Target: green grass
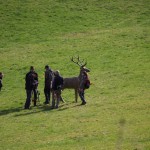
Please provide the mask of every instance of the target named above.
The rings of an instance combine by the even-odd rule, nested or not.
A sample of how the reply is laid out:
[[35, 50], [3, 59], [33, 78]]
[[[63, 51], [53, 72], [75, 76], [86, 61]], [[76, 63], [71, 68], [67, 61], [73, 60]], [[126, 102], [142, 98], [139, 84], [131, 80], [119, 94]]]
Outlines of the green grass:
[[[149, 92], [150, 86], [150, 49], [150, 36], [149, 38], [150, 30], [149, 26], [150, 22], [150, 2], [147, 0], [114, 0], [110, 1], [106, 0], [75, 0], [41, 0], [19, 0], [21, 1], [13, 0], [4, 1], [0, 0], [0, 9], [0, 69], [5, 75], [3, 81], [4, 86], [0, 94], [0, 149], [5, 150], [9, 149], [14, 150], [45, 150], [49, 149], [74, 150], [136, 150], [150, 150], [150, 110], [150, 96]], [[74, 103], [74, 92], [71, 90], [65, 90], [63, 94], [66, 104], [61, 104], [59, 110], [50, 110], [50, 106], [43, 106], [44, 98], [43, 90], [44, 84], [44, 65], [49, 64], [53, 70], [59, 69], [63, 77], [76, 76], [79, 72], [79, 68], [70, 61], [70, 57], [79, 54], [82, 58], [87, 59], [87, 67], [91, 69], [90, 76], [92, 84], [90, 89], [86, 91], [87, 106], [80, 106], [81, 102], [79, 98], [78, 103]], [[26, 98], [24, 86], [24, 77], [32, 64], [35, 68], [39, 75], [40, 104], [36, 107], [29, 110], [23, 110], [23, 106]]]

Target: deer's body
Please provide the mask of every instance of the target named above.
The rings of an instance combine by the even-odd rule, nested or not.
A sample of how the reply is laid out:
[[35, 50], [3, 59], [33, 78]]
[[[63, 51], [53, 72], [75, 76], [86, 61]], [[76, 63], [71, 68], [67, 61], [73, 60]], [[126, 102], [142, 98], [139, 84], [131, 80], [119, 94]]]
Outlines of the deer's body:
[[77, 77], [73, 77], [69, 78], [64, 78], [64, 82], [63, 89], [74, 89], [75, 91], [75, 100], [77, 103], [78, 95], [79, 82], [79, 78]]
[[72, 77], [70, 78], [64, 78], [64, 90], [66, 88], [71, 89], [75, 89], [79, 87], [79, 78], [77, 77]]
[[78, 91], [81, 79], [81, 74], [82, 76], [83, 71], [90, 72], [90, 70], [86, 68], [85, 67], [86, 63], [82, 64], [79, 58], [78, 56], [77, 61], [76, 63], [75, 61], [72, 57], [71, 61], [72, 61], [78, 65], [80, 66], [80, 71], [79, 75], [75, 77], [65, 78], [64, 77], [64, 82], [63, 89], [74, 89], [75, 91], [75, 100], [77, 103], [78, 95]]

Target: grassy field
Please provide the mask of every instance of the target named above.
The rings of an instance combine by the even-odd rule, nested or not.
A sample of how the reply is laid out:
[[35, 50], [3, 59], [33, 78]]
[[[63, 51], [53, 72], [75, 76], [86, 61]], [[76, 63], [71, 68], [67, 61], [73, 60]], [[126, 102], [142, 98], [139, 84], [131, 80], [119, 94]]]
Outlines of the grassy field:
[[[3, 88], [0, 94], [0, 150], [92, 150], [150, 150], [150, 48], [150, 0], [64, 0], [0, 0], [0, 69], [5, 75], [3, 79]], [[43, 91], [44, 83], [44, 65], [49, 64], [53, 70], [60, 70], [62, 77], [71, 77], [79, 74], [79, 67], [70, 61], [70, 56], [78, 55], [87, 61], [87, 66], [91, 71], [89, 75], [92, 83], [91, 88], [86, 91], [87, 106], [80, 106], [81, 101], [79, 98], [77, 103], [74, 102], [74, 91], [70, 90], [64, 90], [63, 94], [66, 104], [61, 104], [59, 109], [51, 110], [49, 106], [42, 105], [45, 100]], [[24, 86], [24, 78], [31, 65], [35, 66], [36, 71], [39, 75], [39, 80], [40, 102], [36, 108], [32, 106], [30, 110], [24, 110], [23, 108], [26, 97]]]

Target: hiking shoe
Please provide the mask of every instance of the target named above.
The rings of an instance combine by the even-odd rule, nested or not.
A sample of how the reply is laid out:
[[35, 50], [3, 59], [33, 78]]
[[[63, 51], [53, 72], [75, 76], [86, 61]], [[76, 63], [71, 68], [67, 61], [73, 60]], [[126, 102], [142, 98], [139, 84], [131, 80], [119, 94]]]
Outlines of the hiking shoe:
[[85, 105], [87, 103], [85, 101], [81, 103], [81, 105]]

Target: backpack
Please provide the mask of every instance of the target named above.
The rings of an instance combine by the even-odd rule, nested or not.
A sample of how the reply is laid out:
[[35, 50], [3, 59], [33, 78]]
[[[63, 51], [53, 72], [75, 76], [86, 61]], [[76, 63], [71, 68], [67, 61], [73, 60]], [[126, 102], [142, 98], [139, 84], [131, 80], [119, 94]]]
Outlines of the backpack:
[[84, 85], [85, 89], [88, 89], [90, 87], [90, 83], [91, 84], [89, 79], [86, 80]]

